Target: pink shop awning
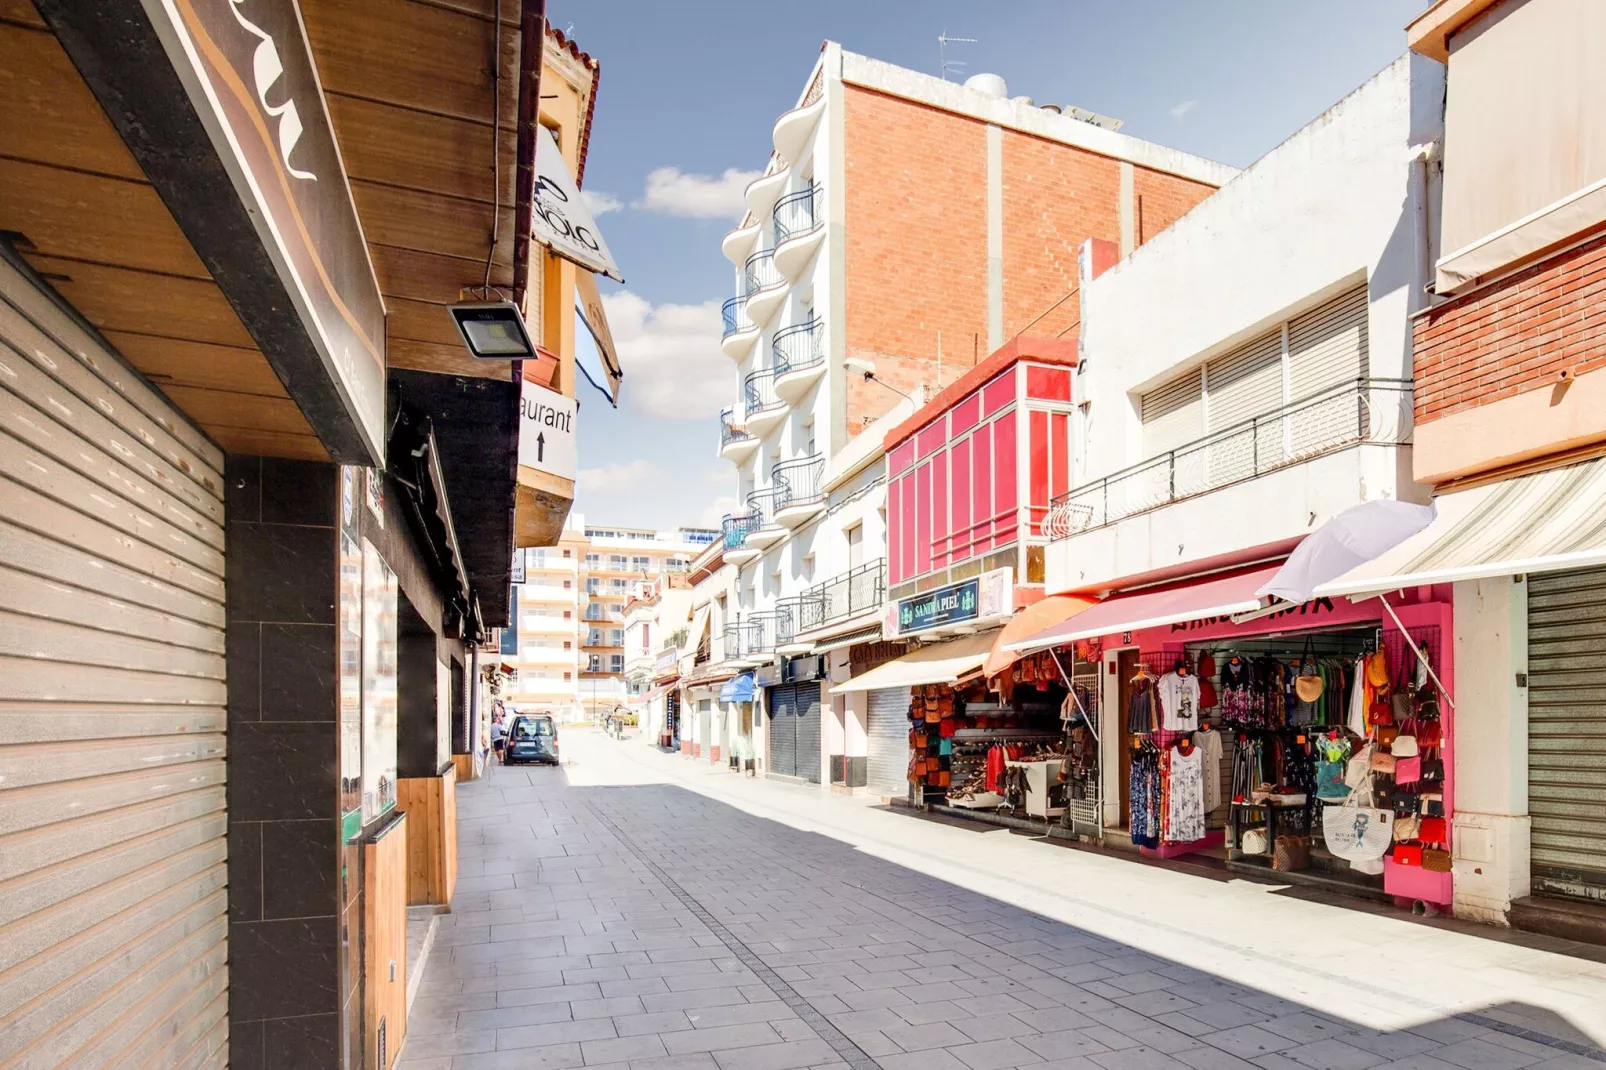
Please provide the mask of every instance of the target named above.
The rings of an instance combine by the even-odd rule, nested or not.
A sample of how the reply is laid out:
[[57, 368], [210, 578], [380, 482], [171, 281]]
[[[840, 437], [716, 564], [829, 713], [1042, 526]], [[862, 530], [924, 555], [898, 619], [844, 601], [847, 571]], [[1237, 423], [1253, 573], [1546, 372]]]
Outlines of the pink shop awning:
[[1255, 593], [1278, 572], [1279, 563], [1261, 568], [1114, 596], [1032, 636], [1007, 645], [1006, 649], [1017, 651], [1037, 650], [1088, 638], [1210, 617], [1225, 616], [1258, 610], [1270, 601]]

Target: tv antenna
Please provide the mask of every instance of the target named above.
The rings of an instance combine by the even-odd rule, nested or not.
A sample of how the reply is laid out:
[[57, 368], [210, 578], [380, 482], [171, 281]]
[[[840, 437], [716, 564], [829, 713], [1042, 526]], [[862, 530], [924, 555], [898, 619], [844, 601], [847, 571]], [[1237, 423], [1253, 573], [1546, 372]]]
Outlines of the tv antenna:
[[966, 65], [964, 61], [949, 61], [946, 57], [946, 49], [948, 45], [959, 43], [977, 43], [977, 39], [949, 36], [944, 32], [938, 36], [940, 76], [946, 81], [951, 67], [958, 73], [963, 73], [962, 68]]

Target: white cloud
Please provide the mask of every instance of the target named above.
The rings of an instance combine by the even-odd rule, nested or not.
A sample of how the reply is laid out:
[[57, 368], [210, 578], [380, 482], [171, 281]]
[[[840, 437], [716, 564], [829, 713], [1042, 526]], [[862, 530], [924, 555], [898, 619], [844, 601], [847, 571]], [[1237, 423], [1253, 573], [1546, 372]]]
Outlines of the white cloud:
[[737, 498], [733, 496], [722, 496], [714, 499], [706, 505], [693, 526], [715, 529], [720, 528], [723, 517], [737, 512], [739, 503]]
[[597, 467], [581, 469], [578, 475], [578, 484], [586, 493], [603, 494], [621, 493], [646, 487], [658, 474], [656, 467], [647, 459], [638, 459], [624, 463], [613, 463]]
[[[676, 420], [707, 420], [711, 443], [716, 432], [714, 422], [721, 408], [734, 402], [737, 393], [734, 366], [721, 350], [720, 301], [713, 300], [700, 304], [668, 304], [656, 306], [630, 290], [620, 290], [603, 296], [603, 302], [625, 374], [622, 392], [627, 406], [649, 418]], [[642, 445], [650, 449], [650, 438]]]
[[648, 173], [644, 194], [632, 207], [669, 216], [698, 219], [734, 219], [740, 217], [744, 209], [743, 195], [747, 185], [760, 176], [761, 171], [747, 171], [731, 168], [716, 176], [686, 173], [673, 166], [665, 166]]
[[616, 197], [605, 192], [588, 189], [581, 191], [582, 202], [594, 217], [617, 211], [623, 207], [622, 202]]
[[1181, 119], [1196, 108], [1199, 102], [1195, 99], [1191, 99], [1180, 102], [1169, 109], [1169, 114], [1175, 119]]

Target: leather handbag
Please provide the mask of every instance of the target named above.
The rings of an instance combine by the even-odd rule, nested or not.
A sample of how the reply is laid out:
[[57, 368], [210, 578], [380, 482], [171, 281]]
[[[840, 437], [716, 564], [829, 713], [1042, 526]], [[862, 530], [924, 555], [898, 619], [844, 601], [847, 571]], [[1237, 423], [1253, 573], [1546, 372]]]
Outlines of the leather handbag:
[[1442, 848], [1426, 847], [1422, 849], [1421, 865], [1424, 870], [1435, 872], [1448, 873], [1453, 871], [1453, 860], [1450, 851]]
[[1444, 810], [1443, 797], [1441, 793], [1432, 792], [1421, 794], [1418, 800], [1418, 808], [1421, 814], [1432, 817], [1445, 817]]
[[1295, 871], [1308, 868], [1310, 860], [1310, 852], [1309, 843], [1303, 836], [1281, 835], [1275, 839], [1272, 868], [1278, 871]]
[[1426, 843], [1435, 844], [1443, 844], [1447, 842], [1447, 821], [1442, 817], [1422, 817], [1419, 822], [1420, 827], [1418, 836], [1414, 837]]
[[1366, 667], [1366, 678], [1368, 683], [1375, 688], [1382, 688], [1388, 686], [1389, 680], [1386, 655], [1380, 647], [1368, 657]]
[[1401, 843], [1394, 846], [1392, 856], [1394, 863], [1399, 866], [1415, 867], [1420, 868], [1422, 864], [1423, 848], [1418, 844]]
[[1415, 735], [1415, 723], [1413, 719], [1400, 722], [1399, 731], [1389, 748], [1397, 759], [1416, 757], [1420, 752], [1418, 741]]
[[1445, 771], [1443, 759], [1437, 757], [1421, 759], [1421, 780], [1426, 783], [1442, 783], [1445, 777]]
[[1383, 699], [1377, 699], [1372, 702], [1369, 708], [1369, 723], [1374, 726], [1391, 726], [1396, 725], [1391, 704]]
[[1318, 669], [1318, 665], [1314, 657], [1312, 641], [1307, 638], [1299, 672], [1294, 681], [1294, 690], [1298, 698], [1305, 703], [1315, 703], [1321, 698], [1325, 688], [1325, 682]]
[[1424, 748], [1441, 746], [1442, 741], [1442, 727], [1439, 721], [1419, 721], [1416, 730], [1416, 738], [1419, 746]]
[[1418, 757], [1404, 757], [1396, 756], [1396, 764], [1394, 778], [1397, 786], [1403, 786], [1417, 784], [1422, 778], [1422, 760]]
[[1378, 744], [1384, 747], [1391, 747], [1393, 742], [1398, 737], [1398, 729], [1392, 725], [1379, 725], [1376, 730], [1376, 736]]
[[1393, 838], [1396, 843], [1418, 840], [1421, 826], [1421, 820], [1415, 813], [1407, 816], [1396, 816], [1393, 825]]
[[1240, 852], [1247, 855], [1263, 855], [1268, 853], [1268, 830], [1262, 826], [1245, 830], [1240, 838], [1239, 845]]
[[1392, 776], [1395, 772], [1397, 760], [1393, 754], [1379, 750], [1374, 750], [1370, 756], [1369, 763], [1372, 771]]

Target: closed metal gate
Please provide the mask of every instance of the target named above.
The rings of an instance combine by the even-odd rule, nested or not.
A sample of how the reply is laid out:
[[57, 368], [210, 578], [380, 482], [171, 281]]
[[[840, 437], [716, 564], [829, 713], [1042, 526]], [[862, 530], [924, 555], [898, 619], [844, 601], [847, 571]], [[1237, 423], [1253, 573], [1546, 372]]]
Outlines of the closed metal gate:
[[821, 773], [821, 716], [820, 685], [816, 683], [776, 686], [769, 690], [768, 743], [768, 773], [796, 777], [819, 784]]
[[1529, 760], [1529, 808], [1532, 824], [1531, 857], [1534, 890], [1602, 901], [1606, 894], [1606, 782], [1606, 652], [1606, 568], [1533, 575], [1528, 578]]
[[797, 747], [798, 737], [794, 690], [790, 685], [769, 688], [767, 707], [767, 772], [774, 775], [797, 776]]
[[868, 741], [867, 784], [870, 793], [887, 797], [906, 797], [909, 789], [908, 775], [910, 722], [907, 714], [912, 694], [908, 688], [889, 688], [868, 691], [867, 728]]
[[711, 735], [712, 719], [712, 699], [701, 699], [698, 703], [696, 733], [693, 741], [706, 753], [712, 745]]
[[220, 1045], [226, 1005], [226, 955], [224, 504], [221, 452], [15, 266], [0, 258], [0, 427], [0, 809], [0, 879], [10, 891], [0, 897], [0, 972], [7, 978], [2, 1001], [12, 1013], [0, 1038], [0, 1062], [34, 1065], [174, 1065], [191, 1047]]

